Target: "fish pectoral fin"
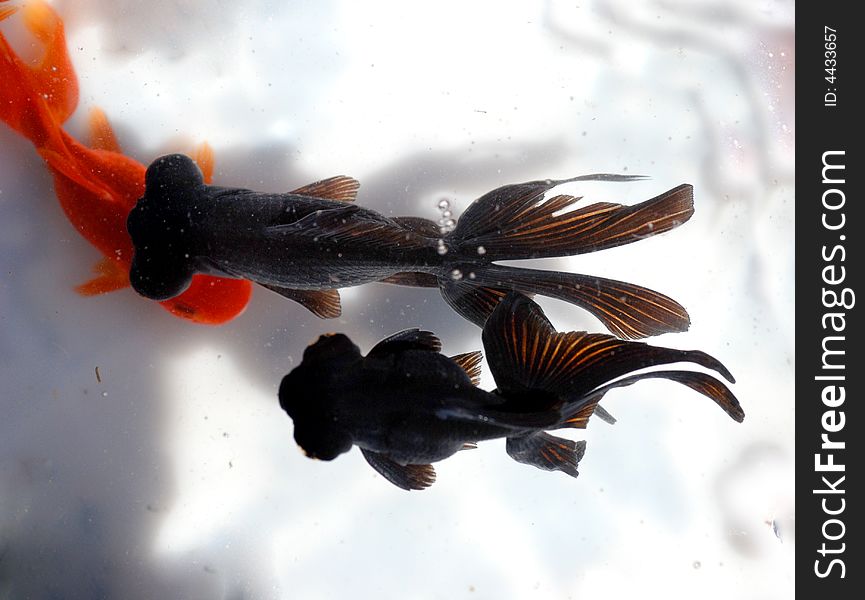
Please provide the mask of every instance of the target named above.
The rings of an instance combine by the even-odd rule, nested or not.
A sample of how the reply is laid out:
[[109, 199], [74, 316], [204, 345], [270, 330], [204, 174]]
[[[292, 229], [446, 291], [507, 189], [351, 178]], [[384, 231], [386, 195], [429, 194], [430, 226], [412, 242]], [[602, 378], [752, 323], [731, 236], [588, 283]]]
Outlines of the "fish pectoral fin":
[[261, 286], [270, 290], [284, 297], [299, 303], [320, 318], [338, 318], [341, 314], [341, 304], [339, 294], [337, 290], [298, 290], [267, 284], [260, 284]]
[[482, 354], [479, 350], [452, 356], [452, 360], [465, 371], [474, 386], [478, 386], [480, 382]]
[[553, 471], [561, 471], [573, 477], [578, 477], [578, 465], [585, 452], [586, 444], [585, 440], [575, 441], [550, 435], [544, 432], [538, 432], [527, 436], [509, 437], [506, 442], [506, 450], [509, 456], [518, 462], [531, 465], [544, 470]]
[[383, 454], [361, 448], [362, 453], [369, 465], [390, 482], [400, 488], [408, 491], [425, 489], [434, 483], [436, 478], [434, 467], [430, 464], [417, 464], [401, 465]]
[[354, 178], [340, 175], [312, 183], [293, 190], [289, 193], [300, 195], [330, 200], [349, 202], [353, 202], [356, 198], [357, 192], [360, 186], [359, 182]]
[[128, 272], [121, 267], [118, 262], [105, 256], [94, 265], [94, 271], [98, 275], [90, 280], [75, 287], [75, 291], [81, 295], [86, 296], [91, 296], [98, 295], [122, 289], [130, 285]]
[[434, 352], [439, 352], [441, 349], [441, 342], [437, 336], [431, 332], [422, 330], [418, 328], [412, 328], [390, 335], [379, 342], [371, 349], [367, 355], [369, 357], [381, 357], [389, 355], [396, 354], [410, 350], [422, 350]]
[[93, 107], [90, 112], [88, 121], [88, 137], [87, 144], [90, 148], [121, 153], [121, 149], [111, 125], [104, 111], [97, 107]]

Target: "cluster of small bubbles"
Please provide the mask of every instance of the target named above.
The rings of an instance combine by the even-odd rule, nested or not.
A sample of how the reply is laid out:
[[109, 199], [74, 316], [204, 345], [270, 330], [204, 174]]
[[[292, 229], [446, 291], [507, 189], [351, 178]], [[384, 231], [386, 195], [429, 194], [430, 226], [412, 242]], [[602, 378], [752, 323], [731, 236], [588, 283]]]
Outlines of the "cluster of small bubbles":
[[484, 255], [486, 252], [486, 250], [484, 246], [479, 245], [477, 248], [477, 251], [478, 255]]
[[450, 203], [445, 197], [439, 201], [437, 206], [441, 213], [441, 217], [438, 222], [439, 228], [442, 235], [449, 233], [455, 229], [456, 222], [453, 218], [452, 212], [450, 209]]
[[440, 255], [444, 255], [447, 253], [448, 249], [443, 239], [439, 239], [437, 243], [437, 247], [436, 249], [438, 254]]
[[462, 271], [459, 269], [453, 269], [451, 273], [451, 278], [456, 281], [462, 279], [463, 275]]

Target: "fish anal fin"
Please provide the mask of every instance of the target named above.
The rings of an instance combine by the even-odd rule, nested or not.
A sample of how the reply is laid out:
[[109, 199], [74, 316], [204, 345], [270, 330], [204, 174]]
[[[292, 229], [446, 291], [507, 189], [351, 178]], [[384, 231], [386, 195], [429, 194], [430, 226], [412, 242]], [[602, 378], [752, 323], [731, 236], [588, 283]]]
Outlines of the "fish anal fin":
[[453, 356], [451, 359], [466, 372], [474, 386], [478, 386], [480, 382], [482, 355], [481, 351], [473, 351]]
[[94, 265], [94, 271], [98, 276], [86, 282], [75, 287], [75, 291], [81, 295], [86, 296], [91, 296], [98, 295], [122, 289], [130, 285], [128, 272], [114, 260], [108, 257], [104, 257]]
[[300, 304], [309, 310], [318, 317], [326, 319], [331, 318], [338, 318], [341, 314], [341, 304], [339, 294], [337, 290], [298, 290], [267, 284], [259, 284], [264, 287], [284, 297], [294, 301]]
[[586, 441], [574, 441], [558, 437], [542, 432], [527, 435], [507, 438], [506, 449], [509, 456], [518, 462], [531, 465], [544, 470], [553, 471], [561, 471], [573, 477], [578, 477], [578, 465], [584, 454], [586, 446]]
[[203, 179], [205, 184], [212, 184], [215, 163], [214, 152], [212, 147], [207, 142], [203, 142], [194, 149], [192, 158], [202, 172]]
[[401, 465], [383, 454], [361, 448], [362, 453], [369, 465], [390, 482], [400, 488], [408, 491], [425, 489], [434, 483], [436, 478], [434, 467], [430, 464], [417, 464]]
[[97, 107], [93, 107], [90, 112], [88, 122], [88, 138], [87, 145], [91, 148], [121, 153], [121, 149], [112, 128], [104, 111]]
[[356, 198], [357, 192], [360, 186], [359, 182], [355, 179], [351, 177], [340, 175], [321, 180], [301, 187], [291, 191], [290, 193], [300, 195], [332, 200], [347, 202], [353, 202]]
[[570, 416], [562, 422], [562, 428], [586, 429], [589, 420], [599, 406], [600, 396], [588, 400], [577, 412]]
[[433, 352], [439, 352], [441, 349], [441, 343], [438, 337], [431, 332], [422, 330], [418, 328], [411, 328], [391, 335], [378, 342], [368, 353], [367, 357], [379, 357], [403, 352], [407, 350], [421, 350]]

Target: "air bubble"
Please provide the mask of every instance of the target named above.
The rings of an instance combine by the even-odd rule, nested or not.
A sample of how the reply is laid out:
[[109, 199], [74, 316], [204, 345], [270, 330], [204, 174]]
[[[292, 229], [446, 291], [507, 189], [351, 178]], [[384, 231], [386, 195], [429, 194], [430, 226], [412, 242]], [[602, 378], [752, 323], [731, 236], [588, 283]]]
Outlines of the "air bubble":
[[438, 241], [436, 250], [439, 255], [444, 255], [448, 252], [448, 248], [445, 244], [444, 240], [440, 239]]
[[459, 269], [453, 269], [451, 273], [451, 278], [456, 281], [461, 280], [463, 276], [462, 271]]

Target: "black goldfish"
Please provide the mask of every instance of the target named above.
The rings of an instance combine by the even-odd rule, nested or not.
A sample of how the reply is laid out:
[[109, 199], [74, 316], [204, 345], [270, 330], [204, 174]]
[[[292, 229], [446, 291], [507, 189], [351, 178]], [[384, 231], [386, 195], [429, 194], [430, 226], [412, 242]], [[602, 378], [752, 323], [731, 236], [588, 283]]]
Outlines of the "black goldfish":
[[581, 199], [563, 194], [545, 200], [545, 193], [561, 183], [585, 180], [632, 181], [640, 176], [597, 175], [505, 185], [480, 197], [464, 211], [453, 230], [443, 234], [433, 221], [414, 217], [388, 217], [353, 204], [359, 183], [341, 175], [280, 194], [206, 185], [194, 161], [178, 153], [156, 159], [146, 170], [146, 191], [129, 214], [127, 225], [135, 250], [130, 272], [131, 285], [143, 296], [160, 301], [175, 297], [187, 288], [195, 272], [251, 280], [302, 304], [320, 317], [336, 317], [341, 313], [338, 288], [373, 282], [439, 288], [446, 302], [459, 314], [481, 327], [497, 303], [510, 291], [554, 297], [587, 309], [619, 337], [636, 338], [688, 329], [689, 316], [683, 307], [667, 296], [633, 284], [592, 276], [498, 265], [495, 261], [574, 255], [622, 245], [669, 230], [688, 220], [693, 212], [693, 187], [684, 184], [634, 206], [600, 202], [566, 212]]
[[436, 479], [433, 464], [483, 440], [506, 437], [506, 451], [514, 460], [547, 470], [558, 470], [575, 477], [586, 443], [555, 437], [545, 431], [567, 428], [585, 428], [603, 396], [611, 389], [632, 384], [644, 378], [663, 378], [677, 381], [712, 399], [732, 418], [740, 423], [745, 415], [737, 399], [721, 381], [701, 371], [675, 370], [632, 373], [649, 366], [688, 361], [716, 371], [732, 383], [734, 378], [719, 361], [700, 351], [684, 351], [617, 339], [609, 335], [580, 332], [557, 333], [537, 304], [522, 295], [511, 293], [494, 310], [483, 329], [483, 345], [498, 389], [488, 392], [477, 387], [481, 353], [475, 352], [448, 358], [440, 353], [441, 345], [433, 333], [414, 329], [397, 333], [379, 342], [365, 357], [343, 333], [322, 336], [305, 350], [302, 363], [283, 378], [279, 391], [280, 405], [294, 421], [294, 438], [309, 457], [330, 461], [356, 444], [370, 465], [392, 483], [406, 490], [427, 488]]

